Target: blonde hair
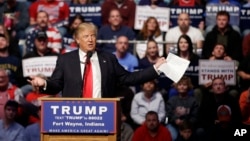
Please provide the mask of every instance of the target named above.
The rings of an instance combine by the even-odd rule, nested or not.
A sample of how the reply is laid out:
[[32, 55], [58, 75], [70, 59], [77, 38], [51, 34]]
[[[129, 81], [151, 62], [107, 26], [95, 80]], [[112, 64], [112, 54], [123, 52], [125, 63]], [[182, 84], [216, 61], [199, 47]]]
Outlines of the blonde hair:
[[76, 36], [78, 35], [82, 32], [87, 30], [94, 31], [97, 36], [97, 27], [92, 23], [85, 22], [83, 23], [82, 23], [78, 26], [76, 30], [75, 29], [74, 37], [78, 37]]

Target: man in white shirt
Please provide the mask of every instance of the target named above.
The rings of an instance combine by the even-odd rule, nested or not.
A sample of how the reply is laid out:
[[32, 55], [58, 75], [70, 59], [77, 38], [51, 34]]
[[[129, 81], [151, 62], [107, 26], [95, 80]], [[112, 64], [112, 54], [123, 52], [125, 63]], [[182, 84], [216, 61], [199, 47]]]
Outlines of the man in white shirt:
[[186, 34], [191, 38], [192, 42], [197, 49], [201, 49], [203, 45], [204, 38], [201, 31], [199, 29], [192, 26], [189, 24], [191, 23], [189, 15], [186, 13], [182, 13], [178, 16], [178, 20], [177, 22], [178, 24], [179, 25], [172, 28], [170, 28], [166, 35], [165, 40], [167, 43], [166, 53], [170, 52], [168, 51], [175, 53], [177, 52], [176, 43], [177, 43], [179, 38], [182, 34]]

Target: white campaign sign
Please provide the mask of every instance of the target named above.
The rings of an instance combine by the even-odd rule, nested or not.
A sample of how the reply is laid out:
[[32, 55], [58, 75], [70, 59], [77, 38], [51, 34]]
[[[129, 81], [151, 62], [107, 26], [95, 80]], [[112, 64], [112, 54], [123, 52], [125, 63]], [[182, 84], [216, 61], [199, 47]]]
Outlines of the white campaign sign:
[[44, 57], [35, 57], [24, 59], [22, 60], [23, 72], [23, 76], [26, 77], [34, 75], [41, 74], [45, 75], [46, 77], [50, 77], [52, 74], [55, 68], [56, 64], [57, 56], [48, 56]]
[[216, 60], [199, 60], [199, 84], [204, 85], [202, 84], [206, 84], [212, 81], [214, 78], [219, 77], [223, 78], [225, 81], [227, 85], [235, 85], [236, 83], [236, 74], [235, 61]]
[[155, 17], [157, 20], [159, 24], [161, 31], [168, 31], [169, 27], [170, 15], [170, 8], [164, 8], [160, 7], [152, 8], [149, 6], [136, 6], [135, 21], [135, 29], [141, 30], [145, 21], [146, 21], [148, 17]]

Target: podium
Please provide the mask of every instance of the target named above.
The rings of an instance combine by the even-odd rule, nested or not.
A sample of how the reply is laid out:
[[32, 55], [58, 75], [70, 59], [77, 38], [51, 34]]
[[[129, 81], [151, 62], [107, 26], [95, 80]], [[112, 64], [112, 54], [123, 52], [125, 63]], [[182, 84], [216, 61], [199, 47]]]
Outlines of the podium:
[[41, 141], [118, 141], [120, 137], [120, 126], [121, 122], [120, 103], [120, 98], [105, 98], [95, 99], [73, 98], [41, 98]]

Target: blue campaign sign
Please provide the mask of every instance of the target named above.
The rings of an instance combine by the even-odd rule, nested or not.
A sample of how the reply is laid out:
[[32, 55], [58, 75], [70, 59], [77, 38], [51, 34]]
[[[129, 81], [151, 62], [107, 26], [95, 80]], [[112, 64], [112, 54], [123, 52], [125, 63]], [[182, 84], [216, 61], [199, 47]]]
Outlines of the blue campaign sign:
[[76, 4], [78, 5], [75, 4], [71, 5], [70, 6], [70, 18], [74, 17], [75, 15], [79, 14], [83, 16], [85, 21], [87, 22], [91, 22], [95, 24], [96, 26], [100, 27], [102, 25], [101, 18], [101, 5], [99, 4], [88, 4], [84, 5]]
[[177, 22], [179, 14], [184, 13], [188, 13], [190, 17], [192, 27], [193, 26], [197, 28], [201, 21], [204, 21], [204, 13], [205, 9], [202, 7], [169, 7], [171, 8], [170, 11], [170, 19], [172, 24], [171, 27], [177, 26], [178, 25]]
[[240, 16], [240, 7], [237, 5], [230, 4], [228, 5], [217, 4], [211, 3], [212, 4], [207, 4], [206, 7], [206, 26], [212, 26], [216, 24], [216, 18], [217, 12], [222, 11], [227, 11], [230, 15], [230, 23], [231, 25], [235, 25], [239, 26]]
[[250, 29], [250, 8], [243, 8], [242, 6], [240, 14], [240, 26], [242, 31], [246, 29]]
[[74, 101], [76, 100], [60, 101], [55, 101], [51, 100], [49, 101], [42, 101], [42, 116], [41, 121], [42, 125], [41, 128], [41, 132], [46, 133], [85, 133], [98, 134], [116, 133], [116, 103], [113, 101], [104, 101], [84, 100]]

